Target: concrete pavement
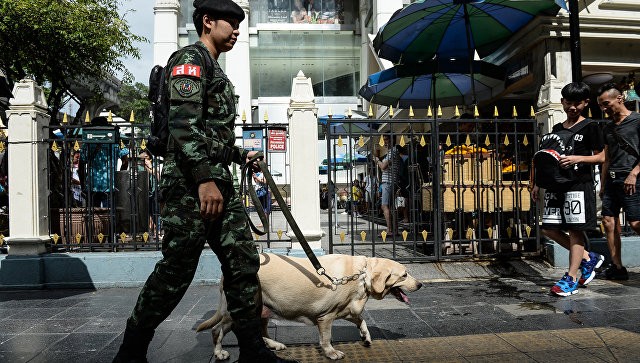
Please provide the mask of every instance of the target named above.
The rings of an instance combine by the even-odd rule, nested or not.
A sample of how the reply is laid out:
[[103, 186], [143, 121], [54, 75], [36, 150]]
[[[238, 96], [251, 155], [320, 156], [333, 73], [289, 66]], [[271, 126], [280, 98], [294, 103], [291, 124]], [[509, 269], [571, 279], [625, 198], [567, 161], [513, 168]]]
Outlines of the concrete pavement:
[[[630, 269], [630, 281], [615, 282], [598, 279], [572, 297], [562, 298], [549, 295], [549, 289], [564, 272], [536, 261], [512, 261], [499, 263], [471, 263], [409, 264], [409, 272], [426, 283], [422, 289], [410, 295], [411, 305], [405, 305], [390, 297], [380, 301], [368, 300], [365, 317], [374, 340], [370, 348], [360, 345], [357, 328], [344, 320], [336, 322], [332, 331], [335, 348], [346, 352], [345, 362], [465, 362], [488, 361], [513, 362], [637, 362], [640, 358], [640, 269]], [[40, 290], [0, 292], [0, 362], [110, 362], [118, 348], [126, 320], [135, 302], [139, 288], [108, 288], [95, 290]], [[219, 295], [217, 285], [193, 285], [169, 318], [159, 326], [149, 351], [149, 362], [213, 362], [210, 332], [195, 333], [195, 328], [215, 311]], [[273, 320], [270, 329], [272, 337], [286, 344], [288, 349], [278, 354], [305, 362], [327, 362], [317, 344], [317, 328], [287, 321]], [[234, 335], [230, 333], [223, 342], [231, 354], [231, 363], [237, 358], [238, 350]]]

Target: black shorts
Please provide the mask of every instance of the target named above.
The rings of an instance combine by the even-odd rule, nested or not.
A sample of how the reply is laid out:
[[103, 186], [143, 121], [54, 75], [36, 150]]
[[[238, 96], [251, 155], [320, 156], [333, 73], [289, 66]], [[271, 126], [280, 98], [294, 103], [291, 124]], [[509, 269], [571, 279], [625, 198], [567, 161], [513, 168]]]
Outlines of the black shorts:
[[602, 199], [602, 216], [606, 216], [615, 217], [619, 216], [621, 208], [624, 210], [627, 221], [636, 221], [640, 220], [640, 178], [637, 179], [636, 184], [636, 192], [631, 195], [627, 195], [624, 190], [624, 178], [619, 178], [613, 179], [607, 176], [607, 179]]
[[593, 183], [578, 183], [571, 187], [569, 191], [564, 193], [545, 192], [544, 199], [544, 207], [542, 213], [542, 229], [569, 230], [592, 230], [597, 228], [596, 204], [594, 187]]

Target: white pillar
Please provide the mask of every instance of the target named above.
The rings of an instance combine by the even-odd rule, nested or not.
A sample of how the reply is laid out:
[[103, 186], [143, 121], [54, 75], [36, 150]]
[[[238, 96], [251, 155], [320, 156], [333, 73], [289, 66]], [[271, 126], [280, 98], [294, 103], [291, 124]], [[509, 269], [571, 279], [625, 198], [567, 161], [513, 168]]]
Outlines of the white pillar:
[[153, 41], [154, 57], [154, 64], [165, 66], [171, 54], [178, 49], [178, 16], [180, 8], [179, 0], [156, 0], [154, 8], [154, 37]]
[[[250, 65], [249, 27], [249, 2], [245, 0], [235, 0], [244, 11], [246, 16], [239, 29], [240, 33], [239, 37], [232, 50], [226, 53], [226, 74], [234, 85], [236, 93], [239, 97], [239, 102], [237, 111], [240, 116], [245, 112], [247, 125], [251, 123], [251, 88]], [[238, 128], [236, 133], [241, 135], [241, 128]]]
[[373, 2], [375, 3], [374, 10], [374, 17], [375, 21], [374, 26], [374, 30], [377, 32], [382, 26], [386, 24], [393, 14], [399, 9], [403, 8], [403, 0], [378, 0]]
[[[319, 171], [318, 173], [319, 158], [317, 144], [318, 137], [317, 116], [317, 108], [314, 102], [314, 97], [311, 79], [306, 77], [301, 70], [293, 81], [290, 104], [288, 109], [289, 127], [289, 136], [291, 172], [291, 198], [292, 214], [312, 249], [321, 248], [321, 239], [324, 233], [321, 229], [320, 218]], [[293, 240], [292, 249], [302, 249], [294, 234], [290, 230], [289, 237]]]
[[49, 229], [48, 191], [47, 178], [47, 151], [48, 145], [41, 140], [48, 138], [48, 131], [44, 128], [49, 125], [50, 118], [47, 113], [47, 105], [42, 88], [32, 80], [25, 79], [15, 84], [13, 92], [14, 97], [7, 112], [9, 123], [8, 131], [9, 210], [9, 221], [10, 235], [7, 239], [9, 246], [9, 253], [13, 255], [34, 255], [46, 253], [45, 242], [50, 240]]
[[566, 116], [561, 103], [561, 91], [564, 86], [571, 82], [571, 71], [570, 52], [558, 49], [549, 49], [544, 56], [544, 68], [545, 82], [541, 85], [537, 105], [539, 109], [535, 116], [538, 123], [543, 123], [543, 133], [551, 132], [553, 125], [566, 121]]

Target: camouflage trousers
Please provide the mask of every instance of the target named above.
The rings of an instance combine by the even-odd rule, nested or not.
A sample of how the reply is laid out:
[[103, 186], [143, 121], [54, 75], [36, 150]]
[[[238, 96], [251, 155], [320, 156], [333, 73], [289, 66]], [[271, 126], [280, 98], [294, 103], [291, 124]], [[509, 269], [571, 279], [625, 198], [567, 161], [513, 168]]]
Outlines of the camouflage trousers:
[[143, 287], [128, 323], [128, 327], [140, 329], [155, 329], [172, 311], [183, 297], [195, 274], [200, 256], [206, 240], [220, 261], [224, 278], [224, 289], [230, 314], [234, 320], [254, 319], [259, 315], [261, 307], [257, 303], [258, 286], [257, 273], [259, 266], [259, 258], [241, 201], [231, 183], [215, 180], [225, 200], [223, 216], [212, 222], [206, 222], [200, 217], [198, 195], [188, 188], [184, 180], [178, 180], [163, 191], [163, 197], [166, 203], [161, 213], [163, 226], [165, 233], [162, 243], [163, 258], [159, 261]]

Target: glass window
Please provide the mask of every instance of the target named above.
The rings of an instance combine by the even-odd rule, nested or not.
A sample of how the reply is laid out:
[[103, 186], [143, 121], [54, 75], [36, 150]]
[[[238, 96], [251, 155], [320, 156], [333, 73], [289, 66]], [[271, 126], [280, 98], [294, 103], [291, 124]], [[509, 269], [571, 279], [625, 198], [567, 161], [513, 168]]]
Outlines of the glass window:
[[250, 26], [255, 26], [260, 23], [289, 23], [312, 24], [353, 24], [357, 10], [353, 7], [357, 6], [357, 1], [353, 0], [250, 0]]
[[300, 70], [307, 76], [311, 78], [316, 96], [353, 96], [357, 94], [359, 78], [360, 51], [359, 38], [350, 31], [275, 31], [259, 31], [257, 38], [251, 41], [251, 55], [252, 93], [253, 97], [285, 97], [290, 95], [292, 80]]

